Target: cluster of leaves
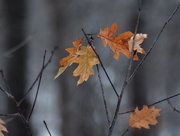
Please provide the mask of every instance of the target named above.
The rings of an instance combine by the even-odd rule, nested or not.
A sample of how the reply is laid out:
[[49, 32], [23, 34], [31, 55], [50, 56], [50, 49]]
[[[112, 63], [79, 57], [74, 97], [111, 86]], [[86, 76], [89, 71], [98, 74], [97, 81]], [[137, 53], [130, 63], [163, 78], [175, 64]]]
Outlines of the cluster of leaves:
[[[80, 76], [79, 81], [78, 79], [77, 85], [78, 85], [88, 80], [89, 76], [94, 74], [94, 71], [92, 67], [97, 64], [99, 64], [99, 61], [93, 49], [94, 47], [89, 45], [85, 46], [81, 46], [82, 44], [82, 39], [75, 39], [77, 40], [73, 42], [73, 47], [71, 48], [67, 48], [66, 51], [69, 52], [69, 56], [65, 57], [60, 60], [60, 67], [55, 77], [56, 78], [62, 74], [66, 69], [67, 67], [72, 65], [74, 63], [79, 63], [78, 67], [73, 71], [73, 76]], [[134, 56], [134, 60], [139, 60], [138, 53], [145, 54], [145, 53], [144, 49], [142, 49], [140, 44], [144, 41], [145, 38], [147, 38], [147, 34], [136, 34], [136, 36], [131, 32], [125, 32], [121, 34], [117, 35], [113, 34], [118, 31], [118, 26], [116, 23], [112, 24], [111, 28], [106, 27], [104, 30], [100, 30], [99, 34], [96, 34], [97, 37], [100, 37], [104, 46], [109, 45], [110, 48], [114, 53], [113, 57], [118, 60], [119, 56], [120, 58], [120, 53], [124, 54], [127, 58], [131, 58], [132, 47], [135, 52]]]
[[[132, 50], [134, 34], [131, 32], [125, 32], [121, 34], [117, 35], [113, 35], [118, 31], [118, 26], [115, 22], [111, 27], [110, 30], [107, 26], [104, 30], [100, 30], [100, 33], [96, 35], [99, 37], [100, 37], [104, 46], [109, 45], [109, 46], [114, 53], [113, 57], [116, 59], [118, 59], [120, 55], [120, 53], [124, 54], [127, 58], [130, 58]], [[134, 45], [134, 52], [135, 50], [134, 60], [139, 60], [137, 53], [145, 54], [144, 48], [143, 50], [140, 45], [144, 40], [146, 37], [147, 39], [147, 34], [138, 34], [135, 36]]]
[[[89, 45], [85, 46], [82, 46], [80, 45], [82, 45], [82, 39], [75, 39], [77, 40], [73, 42], [73, 47], [71, 48], [67, 48], [66, 51], [68, 51], [70, 53], [69, 56], [66, 57], [60, 60], [60, 66], [63, 66], [61, 67], [60, 67], [58, 72], [56, 76], [54, 77], [56, 78], [65, 71], [67, 67], [72, 65], [74, 63], [79, 63], [78, 67], [73, 71], [73, 76], [80, 76], [80, 78], [77, 83], [78, 84], [82, 83], [83, 81], [87, 81], [89, 77], [89, 76], [94, 74], [94, 70], [92, 68], [93, 65], [99, 64], [99, 60], [95, 57], [96, 55], [93, 50], [92, 48], [95, 48]], [[81, 46], [81, 48], [78, 47]]]
[[[142, 49], [140, 44], [144, 41], [145, 38], [147, 38], [147, 34], [137, 34], [135, 35], [131, 32], [125, 32], [121, 34], [117, 35], [113, 34], [118, 31], [118, 26], [116, 23], [112, 24], [111, 28], [106, 27], [104, 30], [100, 30], [99, 34], [94, 35], [100, 37], [102, 41], [102, 43], [106, 48], [107, 44], [113, 52], [113, 56], [117, 61], [119, 58], [121, 53], [127, 57], [129, 59], [131, 58], [132, 50], [134, 51], [133, 61], [134, 60], [139, 60], [138, 53], [145, 54], [145, 50], [143, 48]], [[79, 63], [78, 67], [73, 71], [73, 76], [80, 76], [79, 81], [78, 79], [77, 85], [78, 85], [88, 80], [89, 76], [94, 74], [93, 66], [100, 63], [94, 51], [95, 47], [90, 45], [84, 46], [82, 46], [82, 39], [76, 39], [76, 41], [72, 42], [73, 46], [74, 47], [68, 48], [66, 50], [69, 54], [69, 56], [65, 57], [60, 60], [60, 66], [59, 70], [54, 78], [54, 79], [61, 75], [66, 69], [67, 67], [72, 65], [74, 63]], [[149, 109], [148, 110], [148, 106], [142, 106], [144, 107], [140, 110], [139, 111], [137, 107], [133, 115], [131, 112], [129, 122], [129, 126], [139, 128], [143, 127], [147, 129], [149, 129], [149, 125], [154, 125], [158, 122], [155, 118], [160, 115], [159, 113], [160, 109], [156, 109], [153, 107]]]

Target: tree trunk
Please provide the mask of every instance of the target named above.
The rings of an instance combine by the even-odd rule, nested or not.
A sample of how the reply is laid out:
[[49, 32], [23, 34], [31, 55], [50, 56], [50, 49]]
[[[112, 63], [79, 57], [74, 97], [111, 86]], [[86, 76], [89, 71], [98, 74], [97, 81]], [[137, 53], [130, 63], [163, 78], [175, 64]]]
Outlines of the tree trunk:
[[[5, 0], [3, 4], [4, 4], [3, 9], [4, 7], [5, 17], [5, 22], [7, 26], [6, 45], [7, 49], [9, 49], [13, 48], [23, 41], [25, 37], [25, 23], [26, 9], [25, 4], [26, 4], [24, 0], [15, 1]], [[11, 56], [7, 62], [7, 76], [10, 89], [13, 95], [18, 102], [22, 97], [23, 97], [25, 89], [26, 81], [26, 48], [24, 47], [11, 54]], [[16, 118], [7, 123], [8, 127], [7, 127], [11, 134], [11, 135], [18, 136], [27, 136], [27, 132], [23, 123], [19, 118]], [[11, 101], [9, 101], [8, 106], [8, 113], [16, 113], [17, 111], [15, 104]], [[24, 115], [26, 115], [28, 111], [28, 107], [29, 105], [27, 101], [25, 100], [20, 106]]]

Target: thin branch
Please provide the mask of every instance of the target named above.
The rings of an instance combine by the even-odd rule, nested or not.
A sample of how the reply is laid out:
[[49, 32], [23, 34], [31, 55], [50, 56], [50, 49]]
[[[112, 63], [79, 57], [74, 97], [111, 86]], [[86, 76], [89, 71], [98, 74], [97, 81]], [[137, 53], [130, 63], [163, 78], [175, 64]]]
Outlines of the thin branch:
[[121, 135], [123, 136], [129, 131], [130, 127], [128, 127], [124, 133]]
[[172, 18], [177, 12], [180, 6], [180, 3], [174, 10], [167, 20], [164, 24], [162, 28], [157, 36], [155, 40], [151, 45], [149, 49], [146, 54], [138, 65], [135, 69], [133, 73], [131, 75], [128, 80], [128, 83], [131, 81], [136, 74], [139, 69], [142, 65], [146, 59], [147, 57], [150, 53], [153, 48], [157, 42], [162, 33], [167, 25], [171, 20]]
[[113, 131], [113, 129], [115, 125], [117, 118], [119, 114], [119, 111], [121, 103], [125, 89], [126, 88], [128, 84], [128, 80], [132, 66], [133, 56], [134, 58], [133, 54], [134, 54], [133, 50], [134, 52], [134, 43], [138, 28], [139, 24], [140, 17], [141, 13], [141, 0], [139, 0], [139, 5], [138, 3], [139, 8], [138, 9], [138, 13], [137, 20], [134, 33], [133, 42], [131, 56], [128, 66], [128, 67], [125, 78], [124, 83], [122, 89], [120, 93], [120, 96], [119, 96], [116, 108], [114, 115], [114, 116], [111, 126], [109, 128], [108, 136], [111, 136]]
[[170, 100], [167, 100], [169, 105], [170, 105], [172, 109], [178, 113], [180, 113], [179, 109], [178, 111], [171, 103]]
[[176, 94], [161, 100], [156, 102], [149, 105], [147, 106], [150, 107], [154, 105], [158, 104], [167, 100], [171, 99], [180, 95], [180, 93]]
[[44, 120], [43, 122], [50, 136], [52, 136], [48, 127], [46, 122]]
[[[29, 115], [27, 119], [29, 121], [34, 109], [37, 99], [40, 87], [41, 83], [42, 76], [43, 72], [41, 72], [39, 79], [39, 81], [36, 93], [34, 101], [31, 109]], [[44, 68], [45, 61], [46, 55], [46, 50], [43, 57], [42, 71]]]
[[[153, 103], [147, 106], [150, 107], [154, 105], [158, 104], [171, 99], [176, 97], [180, 95], [180, 93], [173, 95], [169, 97], [163, 99]], [[121, 112], [118, 114], [126, 114], [132, 112], [134, 112], [134, 110], [130, 110], [125, 112]], [[140, 107], [140, 109], [141, 109], [141, 108]]]
[[6, 94], [9, 99], [13, 99], [15, 97], [13, 96], [8, 92], [1, 87], [0, 86], [0, 90], [4, 93]]
[[38, 75], [34, 81], [31, 86], [25, 94], [23, 98], [18, 102], [18, 105], [20, 105], [25, 99], [32, 89], [38, 80], [41, 75], [41, 74], [49, 64], [50, 64], [55, 51], [57, 48], [56, 46], [51, 53], [51, 57], [50, 55], [48, 62], [45, 64], [43, 69], [41, 69]]
[[96, 67], [97, 65], [98, 76], [101, 88], [103, 99], [104, 104], [105, 108], [106, 115], [109, 126], [110, 126], [111, 122], [110, 122], [108, 109], [105, 97], [104, 93], [104, 89], [101, 78], [99, 68], [97, 64]]
[[84, 30], [83, 28], [82, 31], [85, 36], [87, 40], [89, 45], [90, 45], [92, 49], [95, 53], [97, 57], [99, 60], [100, 64], [102, 68], [105, 73], [105, 74], [108, 79], [108, 80], [110, 83], [117, 97], [119, 97], [119, 96], [110, 78], [101, 60], [98, 54], [92, 46], [92, 44], [89, 39], [87, 35]]
[[0, 117], [19, 117], [21, 115], [19, 113], [16, 113], [12, 114], [0, 114]]
[[[8, 91], [7, 90], [8, 94], [8, 95], [12, 95], [9, 85], [8, 85], [6, 80], [4, 76], [3, 70], [0, 70], [1, 76], [3, 80], [3, 82], [4, 82], [6, 87]], [[3, 90], [2, 89], [2, 91], [3, 91]], [[6, 92], [5, 91], [5, 93], [6, 93]]]

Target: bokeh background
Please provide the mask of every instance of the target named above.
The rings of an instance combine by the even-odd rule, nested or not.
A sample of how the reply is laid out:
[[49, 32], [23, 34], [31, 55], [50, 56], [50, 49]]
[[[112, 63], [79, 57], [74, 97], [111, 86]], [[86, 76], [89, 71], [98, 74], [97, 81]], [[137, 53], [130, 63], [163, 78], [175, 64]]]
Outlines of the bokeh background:
[[[101, 91], [96, 70], [95, 75], [90, 77], [88, 81], [78, 86], [76, 84], [78, 78], [73, 77], [72, 73], [77, 65], [75, 64], [68, 68], [60, 77], [53, 81], [53, 79], [59, 67], [59, 60], [69, 54], [64, 49], [71, 47], [76, 38], [81, 38], [84, 36], [81, 30], [83, 28], [88, 34], [96, 34], [102, 29], [116, 22], [119, 27], [118, 34], [128, 31], [134, 32], [138, 11], [138, 0], [17, 0], [0, 0], [0, 69], [4, 71], [4, 74], [8, 84], [16, 99], [20, 100], [32, 84], [40, 71], [42, 66], [44, 52], [47, 51], [47, 59], [51, 54], [51, 52], [56, 45], [58, 47], [50, 64], [43, 73], [41, 86], [37, 101], [30, 122], [32, 132], [34, 136], [49, 136], [43, 122], [45, 119], [53, 136], [103, 136], [108, 134], [108, 125], [105, 113]], [[180, 56], [180, 11], [178, 11], [164, 30], [155, 46], [141, 68], [126, 89], [123, 99], [120, 111], [123, 112], [133, 109], [137, 106], [147, 105], [163, 99], [180, 92], [180, 64], [179, 60]], [[138, 32], [148, 34], [148, 38], [144, 42], [142, 46], [147, 51], [156, 38], [165, 22], [180, 2], [179, 0], [144, 0], [142, 3], [142, 9]], [[155, 126], [151, 126], [150, 130], [143, 129], [139, 130], [131, 128], [125, 136], [178, 136], [180, 133], [180, 115], [172, 109], [166, 101], [155, 106], [162, 109], [161, 115], [158, 119], [159, 123]], [[128, 59], [122, 55], [118, 61], [112, 58], [112, 52], [108, 47], [104, 48], [99, 38], [94, 37], [94, 45], [109, 75], [117, 90], [121, 90], [127, 69]], [[116, 107], [117, 99], [102, 69], [100, 69], [109, 111], [110, 119], [112, 119]], [[23, 123], [20, 119], [6, 118], [2, 117], [7, 123], [6, 127], [10, 132], [6, 135], [17, 136], [24, 136], [28, 135]], [[119, 136], [123, 134], [128, 127], [128, 122], [129, 114], [119, 116], [113, 132], [113, 136]], [[0, 91], [0, 113], [16, 113], [15, 105]], [[33, 102], [37, 88], [37, 83], [31, 92], [20, 107], [23, 109], [24, 114], [28, 115]], [[177, 96], [176, 98], [171, 99], [171, 103], [180, 111], [180, 100]], [[6, 89], [6, 87], [1, 77], [0, 82], [0, 86]], [[22, 47], [10, 54], [10, 50], [22, 46]], [[139, 62], [139, 61], [133, 62], [133, 70]], [[140, 59], [144, 56], [140, 54]]]

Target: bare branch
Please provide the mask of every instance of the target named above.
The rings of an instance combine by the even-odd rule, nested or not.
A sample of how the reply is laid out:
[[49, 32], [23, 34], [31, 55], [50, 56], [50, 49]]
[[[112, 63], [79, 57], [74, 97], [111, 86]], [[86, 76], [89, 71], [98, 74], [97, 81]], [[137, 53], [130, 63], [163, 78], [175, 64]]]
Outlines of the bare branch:
[[130, 127], [128, 127], [124, 133], [121, 135], [123, 136], [129, 131]]
[[99, 60], [100, 64], [102, 68], [105, 73], [105, 74], [108, 79], [108, 80], [110, 83], [117, 97], [119, 97], [119, 96], [110, 78], [101, 60], [98, 54], [92, 46], [92, 43], [89, 39], [87, 35], [84, 30], [83, 28], [82, 31], [84, 34], [87, 40], [89, 45], [90, 45], [92, 49], [95, 53], [97, 57]]
[[178, 111], [171, 103], [170, 100], [167, 100], [169, 105], [170, 105], [172, 109], [178, 113], [180, 113], [179, 109]]
[[50, 136], [52, 136], [48, 127], [46, 122], [44, 120], [43, 122]]
[[131, 57], [129, 61], [128, 67], [125, 78], [122, 89], [121, 88], [120, 97], [119, 95], [118, 100], [116, 108], [114, 115], [114, 116], [111, 126], [109, 128], [108, 136], [111, 136], [113, 131], [113, 129], [115, 125], [117, 118], [119, 114], [119, 111], [121, 103], [126, 86], [127, 88], [128, 82], [128, 81], [130, 73], [132, 66], [133, 56], [134, 58], [133, 54], [134, 54], [133, 50], [134, 52], [133, 48], [134, 50], [134, 43], [138, 28], [139, 24], [140, 17], [141, 13], [141, 0], [139, 0], [139, 4], [137, 20], [134, 33], [135, 34], [133, 38], [133, 43], [132, 48]]
[[102, 93], [103, 99], [104, 104], [105, 108], [106, 115], [109, 126], [110, 126], [111, 122], [110, 122], [108, 109], [105, 97], [104, 93], [104, 89], [101, 78], [99, 68], [97, 64], [96, 67], [97, 65], [98, 76], [99, 80]]

